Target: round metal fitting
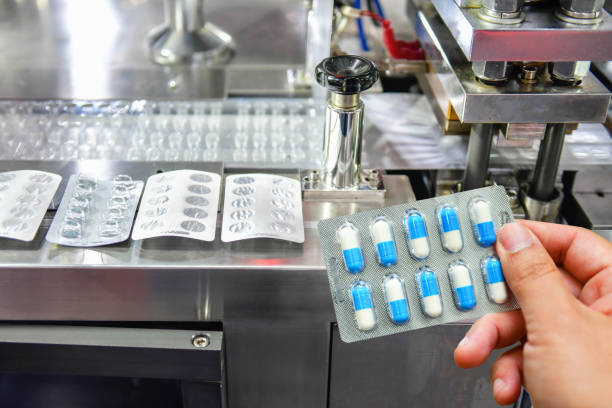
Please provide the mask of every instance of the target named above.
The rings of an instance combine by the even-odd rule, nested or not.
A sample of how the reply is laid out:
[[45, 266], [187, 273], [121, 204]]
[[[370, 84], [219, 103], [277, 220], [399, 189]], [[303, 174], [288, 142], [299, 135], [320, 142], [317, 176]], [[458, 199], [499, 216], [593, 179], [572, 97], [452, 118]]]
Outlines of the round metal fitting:
[[350, 55], [340, 55], [324, 59], [315, 69], [315, 76], [318, 83], [334, 93], [344, 95], [357, 94], [371, 88], [379, 78], [379, 72], [375, 64], [368, 59], [360, 56]]
[[481, 7], [478, 13], [478, 17], [483, 20], [491, 23], [505, 25], [517, 24], [521, 23], [525, 20], [526, 16], [525, 12], [521, 11], [512, 13], [497, 13]]
[[192, 345], [197, 348], [204, 348], [208, 347], [210, 343], [210, 339], [208, 335], [204, 334], [197, 334], [192, 337]]
[[525, 65], [524, 67], [523, 65], [522, 71], [519, 77], [522, 83], [531, 85], [537, 83], [537, 74], [538, 70], [536, 66], [529, 65]]
[[572, 24], [583, 25], [589, 25], [596, 24], [602, 21], [603, 17], [603, 13], [601, 11], [593, 12], [577, 12], [565, 9], [566, 8], [559, 8], [555, 10], [555, 17], [564, 22]]
[[559, 189], [555, 188], [554, 191], [554, 196], [552, 200], [548, 201], [543, 201], [537, 200], [531, 197], [526, 193], [522, 192], [521, 197], [526, 213], [528, 219], [533, 220], [549, 222], [554, 222], [557, 220], [563, 198], [563, 194]]

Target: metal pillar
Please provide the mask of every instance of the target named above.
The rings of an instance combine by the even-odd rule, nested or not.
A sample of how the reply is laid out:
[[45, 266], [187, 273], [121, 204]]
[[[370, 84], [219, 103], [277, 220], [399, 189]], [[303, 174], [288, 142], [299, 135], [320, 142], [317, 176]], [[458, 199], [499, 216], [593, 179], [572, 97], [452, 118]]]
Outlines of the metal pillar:
[[550, 201], [555, 197], [554, 186], [562, 151], [566, 129], [566, 124], [547, 124], [544, 138], [541, 143], [534, 173], [534, 177], [530, 187], [529, 194], [530, 197], [541, 201]]
[[483, 187], [487, 177], [492, 139], [496, 124], [485, 123], [487, 124], [472, 124], [469, 141], [466, 167], [463, 181], [462, 190], [470, 190]]

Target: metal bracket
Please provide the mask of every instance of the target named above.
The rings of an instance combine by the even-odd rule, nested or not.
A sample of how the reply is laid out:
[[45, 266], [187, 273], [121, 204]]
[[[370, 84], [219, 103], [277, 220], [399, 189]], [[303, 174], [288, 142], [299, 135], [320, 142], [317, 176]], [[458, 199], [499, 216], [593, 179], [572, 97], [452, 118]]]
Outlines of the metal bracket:
[[381, 169], [361, 169], [360, 174], [360, 183], [356, 187], [349, 189], [335, 189], [325, 182], [319, 170], [309, 170], [307, 169], [300, 172], [304, 200], [317, 200], [328, 199], [357, 201], [362, 200], [383, 199], [386, 192]]

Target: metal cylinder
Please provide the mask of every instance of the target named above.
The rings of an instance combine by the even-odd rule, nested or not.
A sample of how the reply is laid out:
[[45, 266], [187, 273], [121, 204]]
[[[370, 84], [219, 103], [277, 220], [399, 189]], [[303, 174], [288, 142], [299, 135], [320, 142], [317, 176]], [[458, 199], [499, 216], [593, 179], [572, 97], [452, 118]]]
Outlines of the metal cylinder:
[[323, 148], [324, 152], [323, 165], [324, 181], [335, 189], [350, 189], [357, 188], [359, 183], [360, 162], [361, 158], [362, 138], [363, 116], [364, 104], [359, 101], [358, 107], [351, 109], [342, 109], [328, 103], [326, 113]]
[[462, 186], [462, 190], [470, 190], [483, 187], [487, 178], [492, 139], [496, 124], [472, 124], [469, 140], [466, 167]]
[[523, 194], [521, 198], [525, 209], [527, 218], [531, 220], [550, 222], [556, 222], [560, 211], [563, 195], [560, 190], [553, 188], [552, 199], [544, 201], [535, 199], [527, 194]]
[[541, 143], [534, 172], [534, 177], [530, 186], [529, 195], [533, 199], [541, 201], [550, 201], [555, 197], [554, 186], [561, 156], [566, 130], [566, 124], [561, 123], [559, 124], [547, 124], [544, 138]]
[[204, 0], [164, 0], [166, 21], [167, 25], [177, 31], [195, 31], [200, 29], [205, 26], [204, 4]]

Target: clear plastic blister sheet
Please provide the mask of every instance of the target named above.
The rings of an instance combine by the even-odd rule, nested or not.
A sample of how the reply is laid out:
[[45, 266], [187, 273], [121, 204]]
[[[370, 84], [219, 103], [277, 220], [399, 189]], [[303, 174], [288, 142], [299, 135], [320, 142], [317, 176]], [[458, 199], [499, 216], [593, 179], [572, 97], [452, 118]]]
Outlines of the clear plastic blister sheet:
[[[469, 191], [320, 221], [318, 227], [323, 255], [326, 264], [330, 288], [341, 339], [349, 343], [413, 330], [445, 323], [478, 318], [487, 313], [507, 311], [519, 308], [518, 304], [512, 295], [505, 304], [494, 304], [488, 298], [481, 270], [481, 259], [494, 253], [494, 245], [486, 248], [478, 245], [475, 239], [468, 210], [469, 201], [475, 197], [482, 197], [490, 203], [492, 219], [496, 230], [506, 223], [514, 221], [505, 190], [499, 185]], [[411, 257], [403, 224], [404, 213], [414, 208], [424, 216], [429, 237], [430, 255], [421, 261]], [[376, 249], [369, 230], [372, 220], [383, 215], [391, 221], [397, 252], [397, 264], [383, 268], [377, 261]], [[382, 281], [390, 274], [396, 274], [404, 281], [411, 318], [404, 324], [396, 325], [389, 318]], [[457, 253], [446, 252], [442, 246], [436, 214], [436, 208], [445, 203], [452, 204], [457, 210], [464, 247]], [[463, 311], [456, 308], [448, 272], [449, 266], [459, 260], [469, 267], [477, 304], [471, 310]], [[427, 317], [422, 310], [415, 275], [425, 266], [430, 267], [437, 277], [443, 312], [436, 318]], [[347, 271], [337, 233], [338, 228], [348, 222], [353, 224], [360, 231], [360, 240], [365, 266], [360, 273], [354, 274]], [[358, 330], [351, 295], [351, 287], [358, 281], [365, 281], [372, 290], [376, 326], [368, 331]]]
[[80, 174], [70, 177], [61, 202], [46, 237], [47, 241], [66, 246], [83, 247], [88, 247], [108, 245], [125, 241], [129, 238], [135, 214], [144, 185], [143, 181], [132, 180], [129, 176], [119, 175], [112, 180], [99, 180], [92, 176]]
[[41, 222], [62, 179], [60, 175], [34, 170], [23, 170], [0, 173], [0, 237], [24, 241], [32, 241], [36, 235]]
[[179, 170], [157, 174], [148, 178], [132, 235], [132, 239], [137, 240], [165, 236], [172, 236], [189, 238], [206, 241], [213, 241], [215, 237], [221, 178], [218, 174], [208, 172], [192, 170]]
[[253, 238], [271, 238], [285, 240], [298, 243], [304, 243], [304, 231], [301, 194], [301, 186], [298, 180], [276, 175], [252, 173], [235, 175], [226, 177], [222, 235], [222, 241], [227, 242]]

